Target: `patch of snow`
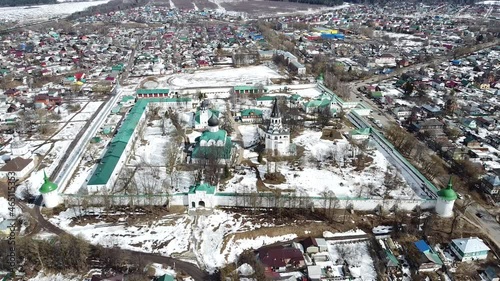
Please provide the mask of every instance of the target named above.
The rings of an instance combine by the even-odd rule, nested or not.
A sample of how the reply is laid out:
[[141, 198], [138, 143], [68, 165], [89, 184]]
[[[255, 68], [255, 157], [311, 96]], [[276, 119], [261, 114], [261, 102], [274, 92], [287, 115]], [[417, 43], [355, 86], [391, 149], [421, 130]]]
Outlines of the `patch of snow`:
[[17, 21], [24, 22], [36, 20], [47, 19], [54, 17], [68, 15], [77, 12], [82, 11], [90, 7], [107, 3], [111, 0], [99, 0], [101, 1], [78, 2], [68, 2], [55, 4], [41, 5], [28, 6], [8, 7], [4, 7], [0, 8], [0, 20], [13, 21]]

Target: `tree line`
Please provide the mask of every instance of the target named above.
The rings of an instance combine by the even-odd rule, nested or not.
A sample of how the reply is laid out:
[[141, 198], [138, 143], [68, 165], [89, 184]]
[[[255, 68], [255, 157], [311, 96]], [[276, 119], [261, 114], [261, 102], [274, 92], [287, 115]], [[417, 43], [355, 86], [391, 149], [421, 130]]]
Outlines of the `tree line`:
[[50, 4], [55, 4], [58, 2], [55, 0], [0, 0], [0, 6], [27, 6], [31, 5]]

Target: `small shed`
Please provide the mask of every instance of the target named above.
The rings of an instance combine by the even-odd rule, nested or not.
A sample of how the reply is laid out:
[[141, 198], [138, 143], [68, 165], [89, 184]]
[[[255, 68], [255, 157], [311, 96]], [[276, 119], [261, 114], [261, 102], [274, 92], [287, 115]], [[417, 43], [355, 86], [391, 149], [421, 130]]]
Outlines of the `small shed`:
[[316, 241], [316, 243], [318, 247], [320, 252], [328, 252], [328, 246], [326, 240], [323, 238], [314, 238]]
[[301, 242], [302, 245], [306, 253], [310, 254], [317, 253], [319, 252], [319, 248], [315, 239], [311, 237], [309, 237], [307, 238]]

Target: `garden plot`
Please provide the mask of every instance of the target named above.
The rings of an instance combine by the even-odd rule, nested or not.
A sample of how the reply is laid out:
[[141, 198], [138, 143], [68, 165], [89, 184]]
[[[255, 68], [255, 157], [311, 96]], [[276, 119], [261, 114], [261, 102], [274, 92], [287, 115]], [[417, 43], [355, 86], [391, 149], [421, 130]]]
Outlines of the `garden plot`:
[[343, 261], [347, 262], [349, 270], [354, 278], [353, 280], [373, 281], [377, 280], [377, 276], [371, 255], [369, 249], [370, 246], [368, 241], [349, 243], [336, 243], [332, 241], [328, 241], [328, 251], [332, 261], [336, 262], [338, 264], [343, 264]]

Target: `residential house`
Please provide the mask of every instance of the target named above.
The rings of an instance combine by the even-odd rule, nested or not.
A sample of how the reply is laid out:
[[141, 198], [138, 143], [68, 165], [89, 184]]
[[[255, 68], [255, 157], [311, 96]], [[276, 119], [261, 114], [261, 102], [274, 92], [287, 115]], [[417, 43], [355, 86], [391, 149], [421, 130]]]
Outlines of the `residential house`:
[[439, 257], [424, 240], [420, 240], [413, 243], [407, 247], [407, 255], [409, 262], [419, 271], [436, 271], [442, 267], [443, 263]]
[[450, 248], [460, 261], [465, 261], [482, 260], [487, 258], [490, 248], [480, 239], [476, 237], [469, 238], [453, 239], [450, 244]]
[[155, 278], [155, 281], [175, 281], [175, 279], [172, 275], [166, 274], [163, 275], [159, 277]]
[[500, 281], [500, 276], [499, 271], [497, 267], [488, 266], [480, 275], [481, 280], [484, 281]]
[[469, 135], [464, 139], [463, 143], [468, 147], [466, 148], [473, 149], [478, 149], [482, 148], [482, 146], [480, 142], [471, 135]]
[[57, 105], [61, 105], [62, 103], [62, 98], [58, 96], [54, 96], [47, 94], [40, 94], [36, 96], [35, 96], [34, 100], [35, 108], [50, 108]]
[[396, 58], [391, 54], [382, 54], [380, 57], [376, 58], [375, 59], [375, 64], [380, 65], [396, 65]]
[[387, 272], [389, 272], [393, 274], [399, 274], [401, 270], [401, 265], [399, 261], [389, 249], [384, 249], [382, 256], [386, 267]]
[[400, 106], [392, 109], [393, 114], [400, 120], [405, 120], [409, 117], [410, 117], [412, 112], [410, 108], [405, 106]]
[[491, 195], [495, 195], [500, 194], [500, 179], [498, 175], [494, 174], [488, 174], [482, 179], [481, 184], [481, 188], [487, 193]]
[[261, 262], [264, 266], [266, 270], [270, 271], [279, 272], [283, 272], [289, 269], [297, 269], [301, 268], [305, 266], [305, 262], [304, 257], [302, 253], [299, 249], [288, 247], [270, 247], [258, 250], [258, 257]]
[[239, 117], [241, 122], [246, 123], [261, 123], [263, 120], [263, 113], [261, 110], [255, 109], [245, 109], [241, 111], [240, 110]]
[[320, 252], [324, 252], [328, 251], [328, 247], [325, 239], [321, 238], [317, 238], [309, 237], [304, 240], [301, 243], [305, 252], [306, 253], [311, 254]]
[[0, 169], [0, 178], [5, 178], [10, 173], [15, 172], [17, 176], [17, 177], [22, 178], [26, 177], [29, 173], [34, 168], [35, 164], [33, 160], [34, 159], [26, 159], [19, 157], [17, 157], [9, 161], [1, 168]]
[[416, 127], [419, 132], [428, 132], [432, 134], [435, 134], [443, 131], [444, 125], [443, 123], [436, 119], [428, 119], [426, 120], [415, 124]]

